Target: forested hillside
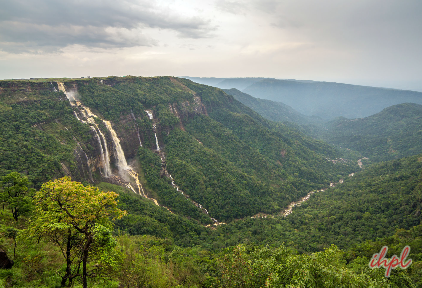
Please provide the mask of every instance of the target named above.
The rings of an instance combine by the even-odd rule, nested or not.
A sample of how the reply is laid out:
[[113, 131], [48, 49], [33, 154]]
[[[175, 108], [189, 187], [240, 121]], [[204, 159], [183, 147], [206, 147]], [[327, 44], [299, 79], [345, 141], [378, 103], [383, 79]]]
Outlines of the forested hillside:
[[[55, 191], [50, 188], [63, 183], [66, 190], [78, 204], [66, 203], [67, 209], [77, 209], [85, 214], [78, 215], [78, 220], [96, 224], [90, 228], [94, 236], [92, 248], [88, 253], [87, 262], [86, 287], [118, 287], [124, 284], [129, 287], [261, 287], [267, 284], [277, 286], [294, 285], [303, 287], [419, 287], [421, 271], [420, 205], [414, 207], [414, 199], [421, 199], [421, 157], [412, 157], [399, 162], [389, 162], [366, 170], [352, 177], [339, 186], [316, 195], [286, 218], [280, 216], [256, 219], [251, 218], [220, 226], [215, 230], [195, 224], [156, 206], [151, 202], [129, 190], [103, 182], [99, 187], [102, 191], [119, 191], [118, 202], [109, 202], [103, 209], [121, 209], [126, 215], [112, 223], [91, 213], [90, 206], [97, 205], [93, 197], [85, 200], [83, 190], [91, 192], [92, 188], [63, 180], [46, 183], [41, 190], [36, 192], [34, 202], [3, 202], [7, 208], [0, 211], [1, 235], [0, 246], [15, 262], [12, 269], [0, 270], [0, 283], [6, 287], [52, 287], [73, 285], [80, 288], [83, 278], [78, 272], [81, 264], [78, 260], [84, 239], [77, 231], [66, 225], [66, 217], [57, 217], [53, 213], [62, 213], [53, 198], [44, 197]], [[392, 270], [391, 276], [386, 278], [384, 269], [369, 269], [368, 264], [370, 259], [385, 244], [390, 248], [388, 255], [399, 255], [404, 246], [410, 245], [412, 264], [407, 270], [398, 269]], [[2, 196], [13, 191], [28, 192], [21, 200], [30, 199], [35, 191], [26, 190], [29, 183], [14, 174], [2, 179]], [[15, 220], [12, 214], [14, 207], [26, 207]], [[67, 235], [74, 235], [72, 247], [66, 248]], [[418, 223], [415, 227], [408, 230], [402, 229], [394, 230], [398, 226], [411, 226]], [[60, 248], [69, 251], [69, 255], [60, 253]], [[335, 243], [346, 248], [340, 249], [330, 243]], [[112, 192], [108, 192], [112, 198], [118, 196]], [[366, 181], [363, 185], [359, 184], [363, 177]], [[114, 237], [110, 232], [114, 223]]]
[[281, 122], [288, 126], [292, 129], [296, 129], [308, 135], [334, 145], [339, 148], [351, 150], [361, 157], [365, 157], [369, 158], [371, 162], [376, 162], [396, 159], [421, 153], [422, 149], [421, 145], [422, 141], [421, 135], [422, 127], [422, 105], [411, 103], [404, 103], [388, 107], [376, 114], [364, 118], [348, 119], [341, 117], [331, 121], [325, 121], [321, 119], [313, 117], [307, 117], [295, 111], [282, 103], [256, 98], [235, 89], [224, 90], [234, 96], [238, 100], [255, 111], [268, 120]]
[[86, 143], [86, 153], [93, 150], [89, 127], [79, 122], [75, 117], [65, 95], [61, 93], [54, 92], [53, 87], [50, 83], [22, 82], [17, 81], [13, 82], [0, 81], [0, 120], [2, 124], [0, 128], [1, 143], [0, 148], [0, 174], [4, 176], [9, 171], [17, 171], [27, 174], [38, 188], [42, 182], [64, 175], [61, 163], [67, 166], [72, 172], [74, 178], [81, 180], [83, 176], [79, 174], [75, 162], [74, 150], [77, 143]]
[[381, 112], [366, 118], [349, 120], [350, 119], [337, 119], [326, 124], [326, 130], [322, 133], [320, 137], [329, 143], [360, 152], [363, 156], [368, 157], [374, 162], [400, 158], [417, 154], [422, 152], [422, 105], [410, 103], [406, 103], [388, 107]]
[[330, 160], [342, 156], [339, 152], [329, 146], [290, 129], [270, 122], [219, 89], [196, 84], [188, 80], [168, 77], [143, 78], [139, 77], [109, 78], [35, 82], [25, 81], [1, 82], [2, 118], [9, 124], [1, 128], [5, 138], [2, 156], [2, 173], [16, 171], [27, 174], [37, 188], [42, 182], [64, 175], [72, 176], [76, 180], [94, 183], [101, 181], [129, 186], [137, 193], [156, 200], [160, 204], [181, 215], [192, 217], [203, 223], [210, 223], [212, 217], [222, 222], [262, 212], [269, 213], [276, 212], [313, 189], [323, 188], [356, 169], [356, 163], [334, 163]]
[[[33, 81], [0, 81], [0, 118], [5, 125], [1, 125], [0, 166], [0, 247], [14, 262], [12, 269], [0, 269], [0, 286], [11, 287], [222, 287], [367, 287], [368, 283], [374, 287], [413, 287], [420, 284], [420, 229], [422, 156], [413, 156], [361, 168], [334, 146], [312, 138], [285, 124], [268, 120], [220, 89], [173, 77], [133, 77], [129, 76], [85, 79], [44, 79]], [[378, 243], [392, 243], [396, 254], [404, 244], [412, 244], [413, 269], [396, 269], [388, 279], [382, 269], [368, 269], [369, 256], [379, 251]], [[375, 138], [375, 131], [383, 131], [379, 123], [389, 120], [385, 135], [407, 126], [409, 138], [418, 127], [419, 107], [402, 105], [365, 123], [362, 127]], [[229, 91], [263, 110], [269, 107], [237, 91]], [[304, 197], [303, 203], [285, 215], [286, 207]], [[286, 118], [303, 117], [285, 106]], [[345, 138], [356, 128], [345, 120]], [[354, 149], [363, 155], [367, 150]], [[368, 149], [384, 149], [379, 145]], [[403, 152], [395, 157], [411, 155]]]

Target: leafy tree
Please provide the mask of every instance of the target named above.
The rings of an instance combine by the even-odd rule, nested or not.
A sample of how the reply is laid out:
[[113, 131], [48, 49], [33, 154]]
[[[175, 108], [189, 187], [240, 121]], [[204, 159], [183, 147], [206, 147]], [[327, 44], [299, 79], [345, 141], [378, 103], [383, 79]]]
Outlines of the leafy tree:
[[68, 176], [43, 184], [41, 190], [36, 193], [34, 201], [36, 206], [35, 210], [37, 217], [33, 222], [30, 228], [31, 235], [46, 238], [60, 247], [62, 253], [66, 260], [66, 272], [62, 279], [61, 286], [71, 285], [74, 278], [81, 276], [79, 267], [82, 263], [82, 277], [83, 287], [87, 287], [87, 281], [88, 273], [87, 266], [89, 259], [96, 257], [101, 262], [109, 262], [107, 255], [116, 244], [111, 234], [113, 224], [110, 218], [117, 219], [122, 217], [127, 213], [117, 208], [117, 194], [113, 192], [102, 192], [98, 188], [84, 185], [78, 182], [73, 182]]
[[29, 189], [30, 183], [27, 177], [22, 175], [17, 172], [12, 172], [7, 175], [3, 177], [3, 181], [0, 182], [1, 184], [2, 191], [0, 191], [0, 200], [4, 205], [6, 204], [11, 211], [15, 220], [18, 221], [19, 216], [31, 211], [31, 195], [34, 189]]
[[13, 251], [13, 256], [16, 257], [16, 248], [17, 244], [16, 240], [19, 232], [19, 230], [13, 227], [7, 226], [3, 226], [1, 230], [0, 228], [0, 235], [4, 236], [3, 237], [12, 239], [13, 241], [14, 246]]

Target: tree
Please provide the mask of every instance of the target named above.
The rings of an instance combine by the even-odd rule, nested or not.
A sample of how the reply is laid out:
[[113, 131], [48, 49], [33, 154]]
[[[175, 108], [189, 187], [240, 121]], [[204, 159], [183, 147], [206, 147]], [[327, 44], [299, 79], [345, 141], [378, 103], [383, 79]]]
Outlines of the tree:
[[6, 204], [11, 211], [14, 219], [18, 221], [19, 216], [28, 213], [31, 209], [32, 200], [31, 195], [34, 191], [33, 189], [29, 189], [30, 183], [27, 177], [22, 175], [17, 172], [12, 172], [2, 178], [1, 185], [2, 191], [0, 191], [0, 200], [4, 205]]
[[[86, 288], [88, 275], [87, 266], [90, 259], [102, 253], [99, 258], [104, 259], [110, 249], [117, 244], [111, 234], [113, 224], [110, 220], [119, 219], [127, 213], [117, 208], [117, 194], [113, 192], [102, 192], [98, 188], [71, 181], [68, 176], [42, 184], [41, 190], [37, 192], [34, 199], [36, 216], [35, 220], [31, 223], [30, 234], [45, 238], [59, 246], [66, 261], [66, 272], [62, 279], [61, 286], [71, 285], [74, 278], [82, 276], [83, 287]], [[82, 275], [80, 275], [80, 267], [82, 263]]]

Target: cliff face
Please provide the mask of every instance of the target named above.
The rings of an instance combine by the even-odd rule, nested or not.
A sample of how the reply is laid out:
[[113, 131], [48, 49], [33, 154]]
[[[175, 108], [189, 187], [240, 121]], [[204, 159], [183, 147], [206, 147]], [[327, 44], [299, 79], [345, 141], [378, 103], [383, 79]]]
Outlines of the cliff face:
[[307, 194], [311, 189], [324, 187], [338, 175], [352, 173], [347, 165], [334, 167], [326, 158], [335, 158], [337, 152], [331, 148], [281, 126], [274, 126], [221, 90], [172, 77], [110, 77], [85, 79], [53, 79], [42, 82], [26, 81], [0, 81], [0, 120], [6, 124], [1, 127], [0, 176], [14, 170], [27, 174], [38, 188], [43, 182], [69, 174], [74, 180], [93, 183], [108, 182], [121, 185], [146, 198], [153, 198], [156, 204], [163, 205], [173, 212], [193, 218], [205, 223], [234, 219], [254, 215], [259, 212], [272, 213], [293, 200]]
[[[139, 103], [127, 107], [126, 111], [112, 111], [120, 109], [106, 103], [101, 102], [104, 90], [106, 95], [110, 95], [110, 91], [119, 94], [116, 88], [122, 87], [122, 82], [111, 79], [101, 79], [88, 82], [82, 81], [56, 82], [52, 85], [54, 92], [65, 94], [73, 111], [74, 117], [81, 123], [90, 128], [90, 137], [81, 142], [77, 141], [73, 152], [75, 163], [77, 168], [72, 170], [62, 163], [62, 173], [70, 176], [77, 180], [93, 182], [103, 181], [123, 185], [144, 196], [148, 196], [139, 180], [140, 167], [137, 158], [139, 148], [144, 147], [160, 155], [163, 169], [161, 174], [171, 176], [165, 169], [165, 160], [164, 143], [161, 136], [169, 134], [171, 130], [177, 127], [183, 129], [183, 120], [193, 117], [197, 114], [207, 114], [205, 106], [194, 92], [173, 78], [170, 77], [169, 86], [190, 95], [191, 99], [167, 104], [165, 100], [157, 104], [146, 107]], [[112, 103], [117, 100], [110, 97]], [[91, 103], [91, 108], [84, 103]], [[108, 119], [103, 114], [108, 115]]]
[[[165, 91], [167, 99], [163, 98], [156, 102], [147, 91], [141, 91], [143, 98], [125, 104], [125, 111], [118, 111], [122, 103], [119, 98], [123, 93], [114, 87], [121, 87], [130, 82], [136, 86], [146, 86], [148, 90], [153, 91], [161, 78], [145, 78], [138, 84], [136, 78], [128, 79], [110, 77], [102, 79], [67, 80], [59, 81], [55, 79], [43, 81], [0, 81], [0, 111], [10, 125], [11, 131], [3, 131], [3, 136], [12, 140], [32, 134], [40, 134], [47, 138], [52, 137], [51, 142], [46, 145], [29, 140], [31, 150], [36, 150], [41, 158], [37, 160], [41, 166], [51, 166], [48, 173], [40, 173], [32, 180], [43, 182], [51, 177], [70, 176], [75, 180], [95, 183], [100, 181], [117, 182], [121, 179], [109, 176], [113, 175], [122, 178], [119, 174], [119, 157], [113, 137], [104, 121], [109, 121], [116, 135], [127, 163], [135, 162], [139, 147], [143, 146], [156, 151], [155, 139], [153, 130], [157, 131], [158, 142], [163, 146], [161, 135], [162, 130], [168, 132], [175, 127], [183, 127], [182, 119], [190, 117], [197, 113], [206, 113], [206, 109], [198, 96], [192, 97], [193, 92], [174, 78], [168, 78], [165, 84], [170, 91]], [[178, 120], [179, 124], [162, 126], [157, 119], [155, 130], [145, 110], [149, 109], [158, 115], [157, 105], [167, 105], [169, 110]], [[34, 174], [31, 170], [32, 154], [13, 162], [14, 157], [2, 157], [2, 172], [20, 169], [22, 173]], [[14, 147], [2, 146], [2, 150], [7, 154], [18, 154], [23, 147], [15, 142]], [[169, 97], [175, 91], [185, 95], [180, 99]], [[66, 157], [53, 157], [62, 152], [66, 151]], [[104, 171], [107, 160], [110, 166], [110, 172]], [[102, 103], [103, 91], [108, 98]], [[14, 151], [6, 151], [11, 147]]]

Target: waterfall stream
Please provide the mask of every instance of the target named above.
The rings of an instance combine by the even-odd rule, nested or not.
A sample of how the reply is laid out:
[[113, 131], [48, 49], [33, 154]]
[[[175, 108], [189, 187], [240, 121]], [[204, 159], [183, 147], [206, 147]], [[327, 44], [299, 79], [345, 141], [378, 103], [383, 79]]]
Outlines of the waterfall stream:
[[108, 152], [106, 157], [106, 155], [105, 155], [102, 143], [101, 142], [99, 135], [96, 129], [92, 126], [90, 126], [91, 129], [95, 134], [101, 150], [101, 165], [104, 169], [104, 175], [105, 177], [109, 177], [110, 175], [110, 170], [109, 163], [106, 162], [106, 158], [108, 158]]
[[132, 190], [140, 195], [146, 197], [142, 186], [139, 180], [139, 175], [128, 165], [125, 157], [124, 152], [120, 144], [120, 140], [112, 126], [110, 121], [103, 120], [103, 121], [110, 133], [112, 137], [113, 142], [116, 153], [116, 158], [120, 176], [127, 181], [129, 181], [128, 176], [135, 180], [138, 190], [137, 193], [130, 184], [127, 186]]
[[143, 147], [142, 144], [140, 136], [138, 124], [137, 124], [135, 116], [131, 110], [131, 115], [135, 123], [137, 129], [135, 130], [137, 130], [137, 134], [140, 145], [140, 147]]
[[[159, 144], [156, 132], [156, 125], [157, 124], [153, 123], [153, 130], [155, 135], [156, 145], [157, 151], [161, 151], [160, 150]], [[154, 120], [152, 111], [150, 110], [145, 110], [145, 111], [148, 115], [150, 120]]]
[[177, 186], [171, 174], [167, 171], [166, 166], [166, 158], [164, 150], [160, 150], [159, 143], [157, 137], [156, 130], [157, 132], [157, 127], [153, 117], [153, 112], [150, 110], [145, 110], [145, 111], [148, 115], [149, 119], [153, 121], [153, 130], [155, 135], [157, 151], [160, 157], [162, 165], [162, 170], [166, 176], [167, 177], [171, 180], [171, 184], [173, 188], [175, 188], [177, 192], [181, 193], [183, 196], [204, 213], [213, 221], [213, 225], [206, 225], [208, 226], [226, 224], [218, 222], [215, 218], [210, 217], [207, 209], [205, 208], [200, 204], [194, 201]]
[[79, 118], [75, 110], [74, 115], [80, 122], [88, 124], [95, 135], [101, 152], [101, 165], [104, 171], [103, 176], [107, 178], [113, 176], [110, 165], [110, 156], [105, 135], [102, 132], [95, 120], [95, 118], [101, 119], [110, 133], [112, 138], [115, 150], [115, 155], [120, 176], [127, 182], [131, 178], [135, 181], [137, 188], [137, 192], [130, 183], [125, 183], [124, 185], [136, 193], [146, 197], [142, 186], [139, 180], [138, 174], [128, 165], [122, 148], [120, 144], [120, 140], [117, 135], [110, 122], [102, 119], [96, 115], [87, 107], [81, 104], [77, 99], [77, 93], [73, 91], [66, 91], [64, 84], [61, 82], [57, 82], [59, 90], [64, 93], [73, 107], [77, 107], [80, 113], [83, 117]]
[[78, 117], [76, 111], [73, 111], [75, 116], [80, 122], [84, 123], [88, 123], [88, 124], [95, 135], [101, 152], [101, 165], [103, 169], [103, 176], [107, 178], [111, 175], [110, 159], [108, 151], [106, 139], [104, 135], [99, 128], [94, 118], [96, 115], [90, 111], [88, 107], [83, 106], [80, 102], [76, 100], [75, 93], [76, 92], [66, 91], [64, 84], [61, 82], [57, 82], [59, 90], [64, 93], [73, 107], [78, 107], [80, 112], [84, 118], [87, 120], [85, 121]]
[[[75, 109], [73, 112], [78, 121], [89, 125], [91, 130], [93, 131], [101, 152], [101, 166], [103, 169], [103, 176], [107, 178], [111, 178], [130, 189], [134, 192], [148, 199], [153, 200], [156, 205], [161, 207], [156, 200], [152, 198], [148, 198], [139, 180], [139, 175], [132, 167], [128, 165], [119, 139], [110, 121], [105, 120], [93, 113], [90, 109], [78, 101], [78, 95], [76, 90], [68, 91], [67, 92], [63, 82], [57, 82], [59, 90], [65, 94], [71, 104]], [[209, 215], [207, 210], [200, 204], [195, 202], [176, 185], [173, 178], [168, 172], [165, 167], [165, 156], [164, 151], [161, 151], [157, 135], [157, 127], [151, 110], [145, 110], [150, 120], [153, 120], [153, 130], [155, 135], [156, 145], [156, 150], [160, 155], [161, 160], [164, 165], [164, 171], [167, 177], [171, 178], [171, 185], [179, 192], [183, 195], [206, 214]], [[110, 155], [105, 135], [102, 132], [95, 119], [97, 118], [102, 121], [109, 132], [112, 139], [115, 152], [114, 155], [117, 163], [116, 164], [121, 178], [113, 174], [110, 165]], [[214, 223], [214, 225], [225, 224], [223, 223], [219, 223], [215, 218], [209, 217]], [[142, 144], [139, 132], [139, 127], [137, 127], [138, 138], [141, 148]], [[137, 188], [137, 192], [132, 185], [135, 182]], [[131, 113], [134, 120], [136, 124], [135, 116]], [[167, 209], [167, 210], [171, 212], [167, 207], [161, 206]], [[130, 179], [134, 180], [131, 185]], [[88, 163], [88, 158], [84, 151]], [[126, 182], [122, 183], [122, 178]]]

